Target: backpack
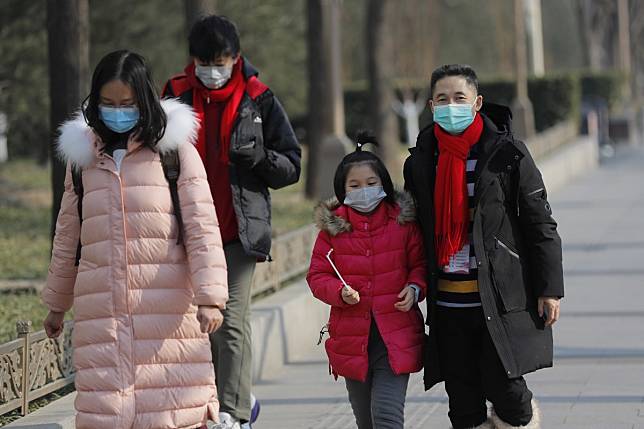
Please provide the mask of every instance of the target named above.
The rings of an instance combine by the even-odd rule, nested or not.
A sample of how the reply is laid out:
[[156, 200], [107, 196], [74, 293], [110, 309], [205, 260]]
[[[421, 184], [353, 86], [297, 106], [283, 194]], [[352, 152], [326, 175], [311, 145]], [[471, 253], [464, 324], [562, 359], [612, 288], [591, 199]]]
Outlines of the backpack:
[[[177, 244], [183, 244], [183, 223], [181, 210], [178, 193], [177, 183], [180, 172], [180, 165], [178, 152], [176, 150], [165, 154], [161, 154], [161, 160], [165, 178], [168, 182], [174, 212], [178, 225], [178, 231]], [[82, 227], [82, 203], [84, 191], [82, 180], [82, 170], [73, 167], [72, 172], [72, 179], [74, 192], [78, 197], [77, 208], [78, 206], [78, 215]], [[81, 242], [79, 236], [75, 262], [75, 266], [79, 265], [81, 254]]]

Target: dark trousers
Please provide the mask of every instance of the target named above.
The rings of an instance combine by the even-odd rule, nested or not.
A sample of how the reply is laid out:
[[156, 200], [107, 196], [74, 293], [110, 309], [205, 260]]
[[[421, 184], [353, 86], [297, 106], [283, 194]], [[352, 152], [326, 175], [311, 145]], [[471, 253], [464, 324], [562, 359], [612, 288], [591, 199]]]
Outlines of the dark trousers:
[[369, 366], [366, 383], [355, 380], [345, 379], [346, 386], [358, 429], [402, 429], [404, 425], [404, 406], [409, 377], [409, 374], [395, 375], [391, 368], [386, 347], [378, 330], [376, 324], [372, 322], [368, 346]]
[[493, 404], [496, 414], [507, 423], [513, 426], [527, 425], [532, 418], [531, 394], [523, 377], [509, 379], [490, 336], [485, 321], [482, 308], [448, 308], [438, 306], [436, 318], [436, 329], [442, 373], [445, 379], [445, 385], [449, 400], [449, 417], [455, 429], [472, 428], [485, 422], [487, 418], [486, 399]]
[[228, 285], [229, 299], [223, 312], [224, 320], [220, 329], [210, 336], [220, 407], [220, 411], [229, 413], [233, 417], [242, 421], [250, 420], [251, 404], [251, 373], [252, 357], [250, 312], [251, 294], [251, 283], [257, 259], [247, 255], [239, 241], [224, 245], [224, 249], [228, 270]]

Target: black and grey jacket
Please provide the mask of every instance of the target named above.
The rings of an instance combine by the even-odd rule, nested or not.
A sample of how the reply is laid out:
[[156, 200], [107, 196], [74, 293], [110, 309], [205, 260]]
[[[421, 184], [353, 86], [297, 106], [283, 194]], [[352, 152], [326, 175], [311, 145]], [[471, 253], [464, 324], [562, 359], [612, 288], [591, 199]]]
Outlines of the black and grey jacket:
[[[476, 181], [474, 195], [475, 200], [473, 238], [478, 268], [478, 283], [483, 310], [489, 331], [508, 376], [512, 378], [551, 365], [553, 356], [552, 330], [545, 326], [537, 311], [537, 299], [542, 296], [563, 297], [564, 292], [561, 243], [541, 175], [525, 145], [514, 138], [510, 130], [511, 114], [507, 107], [485, 103], [483, 107], [484, 131], [479, 141], [481, 154], [475, 170]], [[436, 174], [437, 143], [432, 124], [420, 133], [415, 147], [406, 161], [404, 169], [405, 187], [415, 198], [427, 256], [428, 276], [428, 314], [427, 323], [430, 327], [430, 336], [425, 359], [425, 384], [428, 389], [442, 379], [435, 335], [438, 328], [434, 322], [438, 270], [434, 244], [434, 190]]]
[[[296, 183], [300, 175], [301, 148], [282, 105], [270, 90], [266, 89], [260, 95], [245, 93], [238, 109], [239, 114], [231, 135], [230, 150], [230, 177], [234, 206], [239, 228], [239, 238], [247, 254], [254, 256], [261, 260], [269, 259], [271, 246], [271, 202], [268, 188], [277, 189]], [[193, 105], [193, 94], [190, 88], [180, 93], [173, 93], [173, 87], [181, 86], [171, 84], [173, 80], [185, 78], [179, 75], [166, 84], [163, 97], [178, 97], [184, 104]], [[262, 156], [249, 163], [236, 162], [235, 153], [245, 151], [250, 147], [264, 150]], [[246, 80], [259, 74], [258, 72], [245, 58], [242, 71]]]

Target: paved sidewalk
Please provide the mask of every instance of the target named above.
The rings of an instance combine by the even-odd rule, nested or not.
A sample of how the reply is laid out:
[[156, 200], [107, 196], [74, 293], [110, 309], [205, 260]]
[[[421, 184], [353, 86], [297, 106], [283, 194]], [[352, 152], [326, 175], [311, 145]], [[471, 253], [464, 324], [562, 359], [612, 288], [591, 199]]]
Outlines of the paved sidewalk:
[[[556, 361], [554, 369], [544, 370], [527, 376], [531, 388], [542, 405], [545, 428], [596, 429], [644, 429], [644, 148], [620, 148], [617, 157], [562, 188], [550, 198], [564, 243], [564, 257], [566, 281], [566, 297], [562, 305], [562, 316], [555, 330]], [[322, 346], [303, 359], [290, 363], [285, 371], [254, 387], [254, 392], [262, 402], [262, 414], [254, 429], [324, 428], [339, 429], [355, 427], [342, 379], [336, 382], [328, 374], [328, 368]], [[441, 384], [428, 392], [423, 392], [420, 374], [410, 380], [406, 411], [406, 428], [448, 428], [446, 397]], [[311, 345], [317, 341], [317, 332], [310, 332]]]

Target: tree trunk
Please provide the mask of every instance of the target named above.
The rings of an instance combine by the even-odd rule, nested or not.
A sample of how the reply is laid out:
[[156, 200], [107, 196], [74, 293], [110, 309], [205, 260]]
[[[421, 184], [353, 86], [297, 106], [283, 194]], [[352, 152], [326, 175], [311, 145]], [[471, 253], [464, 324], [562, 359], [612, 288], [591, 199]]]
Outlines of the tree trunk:
[[578, 16], [586, 65], [592, 69], [597, 71], [609, 68], [615, 63], [616, 55], [617, 11], [616, 3], [612, 0], [577, 0], [577, 6]]
[[53, 191], [51, 232], [53, 237], [61, 199], [64, 189], [65, 166], [56, 155], [55, 145], [58, 127], [78, 109], [88, 90], [87, 85], [89, 78], [89, 11], [88, 0], [61, 0], [47, 2], [47, 19], [50, 89], [50, 119], [51, 137], [50, 150], [52, 190]]
[[307, 34], [308, 50], [308, 68], [309, 78], [307, 140], [309, 149], [307, 177], [305, 189], [306, 196], [312, 199], [327, 198], [333, 195], [333, 178], [335, 169], [345, 153], [345, 147], [348, 143], [344, 129], [344, 106], [341, 71], [341, 48], [340, 9], [342, 0], [309, 0], [307, 6], [308, 12], [308, 30]]
[[393, 62], [394, 54], [391, 48], [391, 38], [388, 33], [386, 24], [387, 6], [392, 3], [387, 0], [368, 0], [367, 7], [366, 39], [367, 53], [367, 67], [370, 95], [370, 124], [380, 144], [378, 152], [389, 171], [394, 181], [400, 182], [401, 172], [401, 158], [399, 149], [398, 124], [392, 108], [395, 96], [393, 85]]
[[189, 34], [190, 30], [192, 26], [200, 17], [208, 15], [214, 14], [216, 9], [216, 0], [184, 0], [185, 14], [186, 34]]
[[320, 188], [317, 178], [320, 170], [320, 148], [323, 135], [323, 128], [321, 119], [323, 107], [320, 101], [324, 98], [326, 91], [324, 77], [324, 63], [322, 36], [322, 15], [321, 4], [319, 0], [307, 0], [307, 12], [308, 26], [307, 30], [308, 90], [308, 113], [306, 138], [308, 147], [307, 168], [305, 191], [307, 198], [314, 199], [319, 198]]

